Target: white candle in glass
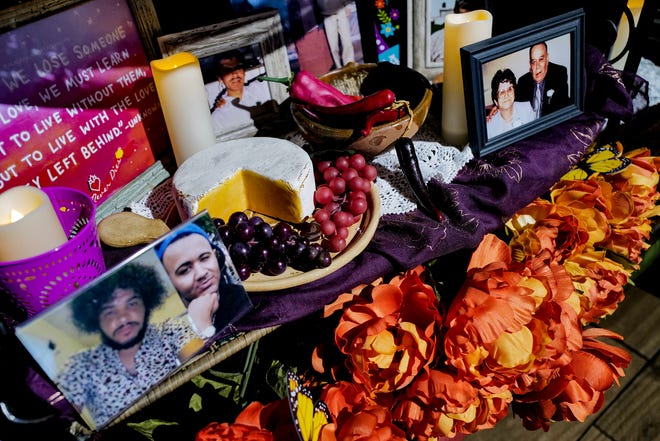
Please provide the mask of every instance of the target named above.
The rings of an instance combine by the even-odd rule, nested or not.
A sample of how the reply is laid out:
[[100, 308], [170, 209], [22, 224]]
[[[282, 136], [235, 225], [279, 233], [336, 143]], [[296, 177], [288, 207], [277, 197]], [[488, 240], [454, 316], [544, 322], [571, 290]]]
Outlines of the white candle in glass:
[[454, 14], [448, 14], [445, 18], [444, 43], [445, 50], [444, 55], [442, 104], [442, 118], [441, 125], [443, 139], [450, 144], [457, 145], [463, 145], [467, 142], [468, 134], [463, 80], [460, 53], [460, 48], [465, 46], [492, 37], [492, 14], [485, 10], [476, 10], [470, 12]]
[[204, 84], [199, 61], [195, 56], [187, 52], [180, 52], [165, 58], [151, 61], [152, 73], [161, 105], [177, 165], [181, 165], [187, 158], [200, 151], [215, 144], [215, 139], [206, 90]]
[[29, 186], [19, 186], [7, 190], [0, 195], [0, 262], [10, 262], [36, 256], [59, 247], [67, 241], [67, 236], [47, 194], [38, 188]]

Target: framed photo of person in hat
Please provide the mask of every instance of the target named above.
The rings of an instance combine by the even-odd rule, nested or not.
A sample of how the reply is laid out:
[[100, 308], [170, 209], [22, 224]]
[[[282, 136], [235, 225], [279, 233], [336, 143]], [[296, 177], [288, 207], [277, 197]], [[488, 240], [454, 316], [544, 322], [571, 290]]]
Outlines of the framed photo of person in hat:
[[203, 80], [207, 91], [208, 105], [217, 142], [259, 135], [268, 136], [281, 129], [277, 123], [281, 120], [280, 107], [288, 97], [287, 85], [274, 82], [261, 82], [255, 79], [262, 74], [271, 77], [288, 78], [292, 73], [283, 36], [281, 20], [277, 10], [265, 10], [222, 22], [157, 37], [162, 56], [167, 56], [183, 51], [191, 53], [199, 59]]
[[268, 83], [256, 79], [260, 75], [265, 74], [265, 69], [259, 57], [255, 52], [259, 47], [249, 47], [225, 52], [212, 57], [210, 68], [213, 74], [213, 79], [206, 86], [209, 102], [209, 107], [216, 137], [225, 133], [232, 132], [244, 128], [251, 128], [258, 129], [260, 119], [272, 113], [274, 108], [274, 103], [271, 97]]

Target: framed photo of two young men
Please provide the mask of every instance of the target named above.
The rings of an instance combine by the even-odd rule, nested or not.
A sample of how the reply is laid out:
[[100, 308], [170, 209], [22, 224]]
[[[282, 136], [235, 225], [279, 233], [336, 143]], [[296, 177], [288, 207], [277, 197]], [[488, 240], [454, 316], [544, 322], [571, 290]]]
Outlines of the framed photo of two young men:
[[475, 156], [483, 156], [581, 114], [583, 110], [583, 76], [584, 14], [582, 10], [576, 10], [544, 21], [461, 48], [461, 57], [464, 81], [469, 144]]
[[109, 425], [126, 411], [190, 361], [205, 353], [211, 345], [225, 343], [239, 334], [235, 326], [240, 319], [252, 309], [251, 301], [208, 212], [203, 212], [173, 229], [63, 300], [18, 326], [16, 336], [48, 377], [79, 414], [82, 422], [90, 429], [99, 430]]

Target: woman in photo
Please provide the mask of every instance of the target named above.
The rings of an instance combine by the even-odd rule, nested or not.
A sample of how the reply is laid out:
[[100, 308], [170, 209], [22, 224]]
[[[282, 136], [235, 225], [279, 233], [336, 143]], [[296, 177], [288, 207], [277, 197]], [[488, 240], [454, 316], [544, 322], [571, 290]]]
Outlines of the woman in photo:
[[536, 118], [535, 114], [529, 102], [515, 102], [516, 77], [510, 69], [506, 68], [497, 71], [494, 75], [491, 82], [491, 95], [496, 112], [490, 111], [490, 119], [486, 121], [487, 135], [489, 139], [532, 121]]

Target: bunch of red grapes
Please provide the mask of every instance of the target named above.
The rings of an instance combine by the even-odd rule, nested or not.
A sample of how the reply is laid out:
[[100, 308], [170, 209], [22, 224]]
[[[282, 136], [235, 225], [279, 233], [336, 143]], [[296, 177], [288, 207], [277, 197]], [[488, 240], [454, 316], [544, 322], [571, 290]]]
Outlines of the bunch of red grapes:
[[316, 243], [319, 237], [318, 226], [311, 223], [306, 223], [293, 225], [283, 221], [278, 222], [272, 226], [261, 217], [257, 215], [249, 216], [242, 212], [233, 212], [225, 223], [224, 219], [216, 218], [212, 219], [226, 247], [242, 281], [248, 279], [252, 273], [259, 272], [266, 275], [275, 276], [282, 274], [290, 267], [305, 272], [313, 269], [328, 267], [332, 261], [329, 252]]
[[324, 237], [322, 244], [323, 248], [333, 252], [339, 252], [346, 248], [349, 231], [349, 227], [360, 221], [361, 217], [368, 209], [367, 194], [371, 188], [371, 182], [377, 178], [377, 170], [375, 166], [367, 163], [363, 155], [356, 153], [351, 155], [343, 155], [331, 160], [320, 160], [316, 162], [316, 176], [317, 188], [314, 195], [316, 209], [313, 216], [320, 226], [321, 232]]

